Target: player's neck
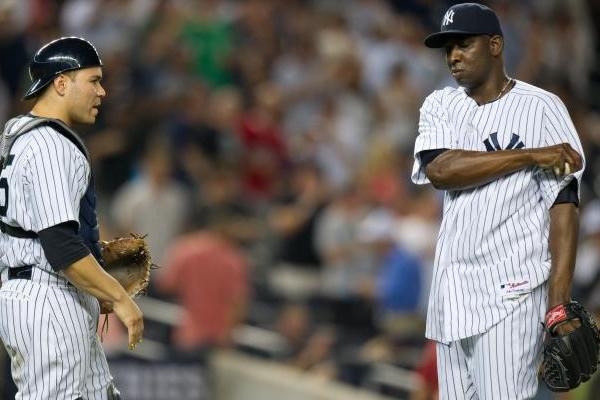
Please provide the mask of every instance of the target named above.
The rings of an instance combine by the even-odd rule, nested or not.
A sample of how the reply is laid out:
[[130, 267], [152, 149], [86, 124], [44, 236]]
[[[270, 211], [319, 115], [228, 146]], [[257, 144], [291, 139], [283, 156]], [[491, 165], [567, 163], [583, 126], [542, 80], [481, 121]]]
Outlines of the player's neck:
[[467, 94], [479, 105], [490, 103], [500, 99], [507, 93], [508, 93], [514, 84], [514, 80], [506, 75], [507, 74], [503, 72], [497, 75], [475, 88], [467, 89]]
[[38, 117], [47, 118], [51, 118], [60, 120], [67, 125], [71, 127], [71, 121], [67, 113], [60, 108], [55, 105], [56, 103], [52, 104], [48, 99], [42, 98], [35, 103], [30, 112], [31, 115]]

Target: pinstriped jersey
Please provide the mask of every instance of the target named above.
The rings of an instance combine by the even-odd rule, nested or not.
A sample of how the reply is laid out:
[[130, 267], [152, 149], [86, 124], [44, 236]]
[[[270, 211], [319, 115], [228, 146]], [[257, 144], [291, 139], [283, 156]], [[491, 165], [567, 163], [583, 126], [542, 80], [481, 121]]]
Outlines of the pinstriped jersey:
[[[67, 138], [50, 126], [40, 126], [17, 138], [14, 143], [0, 175], [0, 218], [4, 223], [30, 231], [36, 232], [66, 221], [78, 221], [80, 202], [86, 190], [90, 176], [90, 167], [85, 155]], [[38, 239], [18, 238], [1, 233], [0, 238], [0, 269], [27, 265], [31, 265], [48, 273], [36, 276], [47, 276], [49, 283], [64, 279], [56, 274], [48, 262]], [[33, 118], [29, 116], [20, 116], [9, 121], [6, 126], [8, 134], [15, 132]]]
[[[428, 310], [426, 336], [445, 343], [482, 333], [501, 320], [534, 288], [548, 280], [550, 268], [549, 237], [549, 210], [561, 190], [573, 179], [581, 180], [582, 170], [565, 177], [558, 177], [551, 171], [530, 167], [510, 174], [475, 188], [464, 190], [449, 190], [444, 193], [443, 217], [439, 234]], [[521, 81], [516, 81], [515, 87], [500, 99], [480, 106], [465, 93], [464, 88], [446, 88], [434, 92], [427, 97], [420, 110], [419, 133], [415, 143], [412, 181], [418, 184], [428, 184], [419, 156], [420, 151], [445, 148], [478, 151], [494, 151], [503, 149], [536, 148], [567, 142], [583, 157], [583, 151], [575, 128], [562, 101], [553, 94]]]

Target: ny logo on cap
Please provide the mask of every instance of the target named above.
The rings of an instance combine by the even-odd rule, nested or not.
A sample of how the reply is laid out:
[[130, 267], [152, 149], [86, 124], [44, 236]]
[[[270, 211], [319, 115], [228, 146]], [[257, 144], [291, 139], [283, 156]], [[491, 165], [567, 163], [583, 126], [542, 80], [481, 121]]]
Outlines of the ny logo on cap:
[[455, 10], [448, 10], [443, 17], [442, 26], [445, 26], [451, 23], [453, 23], [454, 11]]

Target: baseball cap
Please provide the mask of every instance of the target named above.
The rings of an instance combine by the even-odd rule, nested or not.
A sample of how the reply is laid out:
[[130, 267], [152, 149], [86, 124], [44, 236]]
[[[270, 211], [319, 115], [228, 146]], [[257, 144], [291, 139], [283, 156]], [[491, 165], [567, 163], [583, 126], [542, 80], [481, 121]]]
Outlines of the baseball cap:
[[479, 35], [503, 35], [498, 18], [494, 11], [488, 7], [484, 5], [476, 3], [462, 3], [453, 6], [447, 10], [442, 19], [440, 31], [429, 35], [424, 42], [427, 47], [434, 48], [439, 48], [444, 46], [449, 37], [460, 35], [470, 36]]

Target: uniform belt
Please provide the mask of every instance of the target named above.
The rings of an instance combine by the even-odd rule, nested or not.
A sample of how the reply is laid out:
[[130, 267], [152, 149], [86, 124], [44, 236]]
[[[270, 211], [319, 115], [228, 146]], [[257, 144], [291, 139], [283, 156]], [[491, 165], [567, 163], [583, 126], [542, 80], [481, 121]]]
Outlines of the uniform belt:
[[31, 280], [32, 274], [33, 266], [27, 265], [29, 266], [25, 266], [8, 268], [8, 280], [19, 279]]

